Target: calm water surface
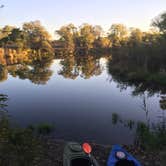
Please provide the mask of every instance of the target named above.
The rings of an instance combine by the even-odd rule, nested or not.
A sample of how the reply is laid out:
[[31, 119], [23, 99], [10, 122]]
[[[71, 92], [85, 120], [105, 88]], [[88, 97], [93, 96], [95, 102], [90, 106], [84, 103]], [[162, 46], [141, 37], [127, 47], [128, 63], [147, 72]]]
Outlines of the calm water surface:
[[[132, 144], [134, 140], [135, 130], [130, 130], [124, 123], [130, 120], [137, 122], [141, 121], [146, 122], [149, 120], [156, 123], [161, 112], [158, 93], [148, 97], [147, 91], [143, 95], [133, 96], [132, 94], [134, 87], [128, 87], [123, 91], [117, 82], [112, 79], [111, 75], [107, 71], [106, 60], [102, 58], [99, 62], [101, 72], [97, 72], [90, 77], [86, 77], [80, 72], [76, 73], [78, 75], [75, 79], [65, 78], [64, 75], [60, 74], [63, 67], [60, 60], [55, 60], [51, 66], [52, 74], [47, 82], [43, 85], [35, 84], [28, 79], [22, 79], [8, 75], [8, 79], [5, 81], [0, 83], [0, 87], [1, 93], [9, 95], [8, 108], [9, 113], [16, 123], [25, 126], [32, 124], [37, 124], [45, 122], [53, 123], [55, 126], [55, 136], [61, 139], [79, 141], [95, 141], [99, 143], [108, 144], [122, 143], [127, 144]], [[113, 115], [117, 114], [121, 119], [121, 123], [113, 123]]]

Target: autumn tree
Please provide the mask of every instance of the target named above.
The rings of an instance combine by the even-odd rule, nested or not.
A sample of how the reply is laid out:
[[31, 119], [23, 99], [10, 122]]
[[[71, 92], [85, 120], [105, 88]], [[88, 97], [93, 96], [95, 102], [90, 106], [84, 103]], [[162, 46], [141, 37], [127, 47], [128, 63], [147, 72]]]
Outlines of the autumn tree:
[[94, 46], [95, 48], [104, 49], [110, 48], [112, 45], [112, 43], [109, 38], [105, 37], [102, 37], [98, 38], [96, 41], [95, 39]]
[[103, 36], [104, 31], [103, 30], [101, 26], [99, 25], [95, 25], [93, 28], [93, 33], [96, 39], [97, 39]]
[[58, 74], [63, 76], [65, 78], [69, 78], [74, 80], [75, 79], [78, 77], [79, 73], [78, 66], [77, 68], [75, 57], [73, 56], [71, 57], [67, 56], [67, 57], [59, 63], [62, 65], [62, 69], [58, 72]]
[[60, 41], [64, 42], [65, 49], [72, 51], [74, 51], [75, 47], [75, 38], [77, 34], [77, 28], [72, 24], [70, 24], [66, 26], [63, 26], [58, 30], [56, 32], [60, 37]]
[[5, 26], [1, 29], [0, 30], [0, 39], [7, 37], [15, 27], [7, 25]]
[[25, 35], [29, 48], [42, 51], [52, 53], [53, 51], [50, 40], [51, 38], [50, 34], [47, 32], [45, 28], [41, 25], [40, 21], [31, 21], [33, 22], [25, 23], [23, 25], [23, 30], [25, 33]]
[[0, 30], [0, 46], [2, 47], [7, 44], [10, 39], [9, 40], [9, 35], [10, 35], [12, 31], [15, 27], [7, 25], [1, 29]]
[[80, 63], [81, 65], [81, 77], [83, 77], [85, 79], [89, 79], [90, 77], [100, 75], [102, 71], [99, 61], [99, 59], [97, 59], [92, 56], [88, 55], [86, 58], [82, 58]]
[[94, 28], [92, 25], [87, 24], [83, 24], [80, 28], [80, 39], [79, 37], [80, 41], [80, 47], [84, 47], [88, 52], [92, 47], [93, 49], [93, 44], [96, 38], [96, 34], [97, 30], [95, 33]]
[[141, 41], [142, 43], [144, 33], [139, 29], [137, 28], [130, 28], [130, 34], [129, 41], [129, 45], [134, 46], [138, 46], [136, 45], [141, 44]]
[[126, 26], [125, 26], [122, 24], [113, 24], [109, 30], [108, 38], [111, 40], [114, 46], [120, 46], [126, 41], [128, 36], [128, 32]]

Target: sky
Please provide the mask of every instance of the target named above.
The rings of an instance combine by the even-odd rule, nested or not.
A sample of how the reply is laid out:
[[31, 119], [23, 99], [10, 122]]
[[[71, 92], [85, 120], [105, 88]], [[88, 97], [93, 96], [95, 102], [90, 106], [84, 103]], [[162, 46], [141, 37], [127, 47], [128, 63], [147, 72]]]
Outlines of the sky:
[[31, 21], [40, 20], [41, 22], [52, 35], [55, 33], [53, 32], [63, 25], [71, 23], [75, 24], [77, 27], [83, 23], [89, 23], [93, 25], [100, 25], [105, 29], [103, 30], [108, 30], [112, 23], [120, 23], [124, 24], [128, 27], [137, 27], [143, 30], [148, 30], [150, 24], [153, 18], [166, 10], [166, 0], [0, 0], [0, 5], [4, 3], [5, 7], [0, 9], [0, 27], [3, 27], [5, 25], [12, 25], [16, 26], [21, 27], [23, 23]]

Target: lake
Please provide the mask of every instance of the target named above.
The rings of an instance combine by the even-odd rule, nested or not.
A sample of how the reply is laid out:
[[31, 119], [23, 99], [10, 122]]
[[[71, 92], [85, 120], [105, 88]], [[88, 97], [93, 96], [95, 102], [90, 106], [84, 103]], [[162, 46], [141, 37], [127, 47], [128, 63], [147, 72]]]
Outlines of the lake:
[[136, 127], [132, 124], [140, 122], [148, 123], [150, 122], [157, 123], [164, 111], [160, 108], [161, 93], [157, 92], [151, 95], [146, 90], [141, 94], [134, 95], [135, 86], [128, 86], [124, 88], [123, 85], [117, 82], [108, 71], [107, 58], [102, 58], [85, 63], [83, 61], [76, 64], [71, 59], [66, 60], [56, 59], [45, 69], [41, 68], [34, 70], [32, 66], [26, 67], [31, 70], [29, 76], [25, 70], [25, 67], [21, 67], [18, 65], [9, 67], [7, 79], [0, 83], [0, 92], [3, 94], [7, 94], [9, 98], [7, 109], [11, 118], [14, 123], [25, 127], [32, 124], [49, 123], [56, 125], [54, 134], [57, 139], [61, 139], [77, 141], [93, 141], [104, 144], [133, 144], [135, 139]]

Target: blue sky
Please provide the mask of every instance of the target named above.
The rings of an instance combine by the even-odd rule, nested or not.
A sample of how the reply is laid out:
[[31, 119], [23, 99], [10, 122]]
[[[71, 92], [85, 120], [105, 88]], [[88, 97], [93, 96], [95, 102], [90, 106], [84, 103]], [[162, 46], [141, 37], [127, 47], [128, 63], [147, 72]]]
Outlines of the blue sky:
[[6, 6], [2, 9], [0, 9], [0, 27], [1, 27], [7, 24], [21, 26], [23, 22], [25, 22], [37, 20], [41, 20], [42, 23], [52, 35], [56, 28], [57, 30], [61, 26], [72, 22], [76, 25], [79, 25], [83, 23], [89, 23], [95, 25], [101, 25], [106, 31], [110, 27], [112, 23], [122, 23], [130, 27], [138, 27], [146, 31], [149, 27], [151, 20], [160, 13], [166, 10], [166, 0], [0, 0], [0, 4], [4, 4]]

